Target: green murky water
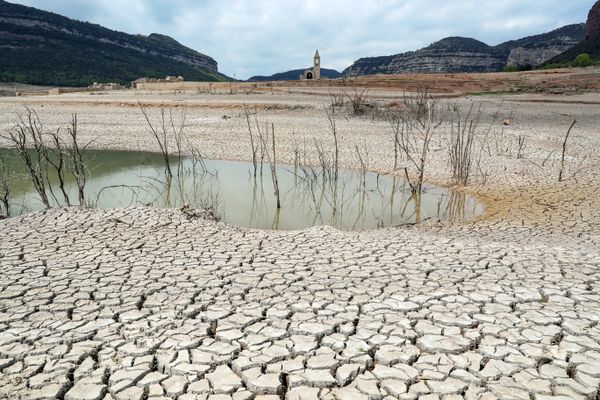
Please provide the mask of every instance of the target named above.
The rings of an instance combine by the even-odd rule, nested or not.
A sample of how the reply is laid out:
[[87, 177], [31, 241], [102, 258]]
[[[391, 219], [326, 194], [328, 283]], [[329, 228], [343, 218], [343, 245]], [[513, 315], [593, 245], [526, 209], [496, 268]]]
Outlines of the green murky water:
[[[86, 203], [102, 208], [127, 207], [131, 206], [178, 207], [184, 204], [201, 208], [209, 208], [226, 223], [239, 226], [268, 229], [299, 229], [319, 225], [328, 225], [345, 230], [359, 230], [441, 220], [463, 221], [481, 213], [483, 208], [471, 197], [450, 192], [444, 188], [427, 185], [419, 200], [414, 197], [405, 181], [397, 177], [340, 169], [337, 181], [319, 169], [303, 168], [281, 165], [276, 168], [280, 190], [281, 208], [277, 210], [271, 171], [268, 163], [254, 176], [252, 163], [217, 160], [195, 160], [187, 158], [180, 161], [172, 160], [173, 180], [167, 180], [162, 155], [151, 153], [95, 150], [84, 153], [90, 174], [85, 188]], [[7, 163], [11, 172], [11, 216], [44, 208], [30, 181], [23, 164], [15, 156], [15, 151], [0, 148], [0, 154]], [[49, 195], [54, 206], [66, 203], [55, 176], [50, 176], [54, 195]], [[66, 188], [71, 204], [78, 204], [75, 181], [67, 175]]]

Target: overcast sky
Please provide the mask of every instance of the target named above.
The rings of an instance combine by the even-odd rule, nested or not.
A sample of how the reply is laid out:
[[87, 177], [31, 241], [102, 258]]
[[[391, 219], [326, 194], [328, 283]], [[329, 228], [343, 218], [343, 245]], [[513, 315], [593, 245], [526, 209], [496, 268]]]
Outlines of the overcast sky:
[[418, 49], [446, 36], [461, 36], [472, 37], [493, 45], [509, 40], [549, 31], [567, 24], [585, 22], [588, 11], [596, 0], [249, 0], [8, 0], [64, 15], [68, 17], [100, 24], [111, 29], [132, 33], [149, 34], [155, 32], [169, 35], [185, 45], [215, 58], [222, 73], [242, 80], [254, 75], [266, 75], [311, 65], [315, 49], [319, 48], [323, 67], [342, 70], [361, 57], [387, 55]]

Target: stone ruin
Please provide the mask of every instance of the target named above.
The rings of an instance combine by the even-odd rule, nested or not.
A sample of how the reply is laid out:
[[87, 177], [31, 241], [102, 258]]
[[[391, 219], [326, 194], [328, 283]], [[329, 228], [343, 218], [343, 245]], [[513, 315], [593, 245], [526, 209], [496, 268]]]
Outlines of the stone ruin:
[[117, 83], [111, 82], [102, 83], [94, 82], [93, 84], [88, 86], [88, 89], [95, 90], [118, 90], [126, 88], [122, 85]]
[[132, 82], [131, 86], [132, 88], [136, 88], [138, 84], [143, 83], [157, 83], [178, 82], [183, 82], [184, 78], [181, 76], [167, 76], [163, 79], [157, 78], [150, 78], [146, 77], [140, 78]]

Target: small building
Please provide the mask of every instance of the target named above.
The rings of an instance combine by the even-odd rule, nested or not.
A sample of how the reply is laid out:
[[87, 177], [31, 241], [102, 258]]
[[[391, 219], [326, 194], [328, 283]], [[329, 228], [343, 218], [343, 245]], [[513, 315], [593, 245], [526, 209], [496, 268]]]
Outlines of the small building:
[[125, 89], [125, 87], [117, 83], [111, 82], [102, 83], [94, 82], [92, 85], [88, 86], [88, 89], [93, 90], [118, 90]]
[[298, 78], [301, 80], [319, 80], [320, 78], [320, 55], [318, 49], [317, 49], [315, 54], [314, 57], [313, 67], [305, 70], [303, 74]]

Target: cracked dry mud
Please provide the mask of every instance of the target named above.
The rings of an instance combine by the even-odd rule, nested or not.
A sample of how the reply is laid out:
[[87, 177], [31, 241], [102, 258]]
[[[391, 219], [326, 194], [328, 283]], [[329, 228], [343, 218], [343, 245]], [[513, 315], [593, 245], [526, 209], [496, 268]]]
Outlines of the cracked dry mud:
[[258, 231], [234, 228], [203, 218], [191, 218], [179, 211], [136, 208], [125, 210], [62, 209], [2, 221], [5, 236], [0, 243], [0, 332], [0, 392], [5, 398], [124, 399], [176, 398], [181, 399], [462, 399], [594, 399], [600, 385], [600, 257], [588, 248], [512, 244], [502, 241], [481, 242], [416, 230], [390, 229], [358, 233], [339, 232], [326, 227], [294, 232]]
[[[529, 103], [523, 96], [488, 96], [477, 101], [485, 117], [518, 109], [517, 117], [507, 129], [505, 146], [527, 137], [523, 158], [492, 152], [481, 161], [486, 183], [469, 189], [486, 205], [486, 216], [463, 224], [350, 233], [319, 227], [291, 233], [240, 229], [173, 210], [142, 208], [119, 210], [58, 209], [0, 221], [0, 398], [17, 399], [296, 399], [524, 399], [597, 399], [600, 386], [600, 202], [598, 93], [579, 96], [542, 98], [550, 103]], [[28, 105], [36, 107], [48, 129], [55, 129], [78, 112], [84, 140], [93, 140], [96, 148], [157, 150], [136, 107], [137, 100], [177, 106], [188, 103], [190, 139], [210, 158], [246, 160], [250, 153], [243, 106], [281, 106], [261, 111], [260, 118], [277, 125], [278, 157], [288, 162], [294, 159], [291, 144], [296, 134], [309, 144], [316, 138], [328, 139], [322, 104], [329, 98], [325, 95], [284, 93], [240, 95], [121, 92], [102, 96], [76, 95], [0, 99], [0, 130], [10, 129], [15, 114]], [[389, 172], [392, 154], [388, 122], [363, 118], [339, 118], [341, 164], [356, 168], [355, 145], [369, 145], [372, 170]], [[569, 180], [556, 184], [566, 112], [578, 121], [570, 141], [566, 164]], [[435, 184], [448, 181], [446, 152], [433, 150], [426, 178]], [[399, 93], [377, 93], [388, 101]], [[456, 99], [468, 109], [471, 99]], [[443, 135], [436, 148], [446, 143]]]

